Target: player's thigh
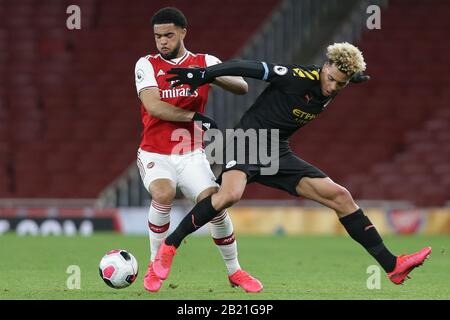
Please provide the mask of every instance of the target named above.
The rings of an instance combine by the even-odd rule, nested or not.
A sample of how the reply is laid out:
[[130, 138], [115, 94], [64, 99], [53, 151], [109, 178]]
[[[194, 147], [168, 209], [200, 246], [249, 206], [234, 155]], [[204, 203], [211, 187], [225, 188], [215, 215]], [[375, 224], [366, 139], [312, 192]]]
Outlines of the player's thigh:
[[200, 198], [200, 196], [205, 197], [207, 196], [218, 188], [218, 184], [216, 182], [216, 178], [211, 169], [208, 161], [204, 152], [196, 151], [193, 154], [187, 155], [184, 160], [178, 164], [180, 168], [178, 172], [178, 185], [184, 196], [195, 204]]
[[137, 163], [142, 181], [145, 187], [156, 201], [161, 202], [175, 196], [177, 180], [177, 175], [176, 170], [171, 161], [169, 156], [152, 153], [141, 150], [138, 153]]

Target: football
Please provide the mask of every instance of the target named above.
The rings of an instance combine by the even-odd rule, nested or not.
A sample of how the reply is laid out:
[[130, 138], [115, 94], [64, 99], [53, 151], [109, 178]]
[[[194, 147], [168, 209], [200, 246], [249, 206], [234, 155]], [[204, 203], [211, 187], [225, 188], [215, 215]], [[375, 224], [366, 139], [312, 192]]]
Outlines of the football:
[[107, 285], [115, 289], [119, 289], [127, 287], [133, 283], [137, 277], [138, 273], [138, 264], [136, 258], [128, 251], [119, 249], [115, 249], [108, 252], [103, 256], [100, 262], [99, 269], [100, 276]]

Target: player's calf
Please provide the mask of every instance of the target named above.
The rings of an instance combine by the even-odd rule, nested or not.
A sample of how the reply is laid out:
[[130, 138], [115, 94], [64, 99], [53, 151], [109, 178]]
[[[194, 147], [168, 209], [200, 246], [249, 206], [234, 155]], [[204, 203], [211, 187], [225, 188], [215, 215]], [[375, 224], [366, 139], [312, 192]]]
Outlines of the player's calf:
[[395, 267], [397, 257], [390, 252], [385, 246], [381, 237], [375, 227], [367, 216], [366, 217], [361, 209], [360, 209], [340, 219], [340, 221], [350, 236], [361, 245], [373, 256], [386, 272], [391, 272]]
[[211, 202], [211, 196], [209, 196], [204, 199], [196, 204], [196, 205], [183, 219], [175, 230], [169, 235], [165, 241], [165, 244], [171, 246], [178, 248], [185, 237], [194, 232], [201, 227], [213, 219], [221, 211], [217, 211], [213, 206]]

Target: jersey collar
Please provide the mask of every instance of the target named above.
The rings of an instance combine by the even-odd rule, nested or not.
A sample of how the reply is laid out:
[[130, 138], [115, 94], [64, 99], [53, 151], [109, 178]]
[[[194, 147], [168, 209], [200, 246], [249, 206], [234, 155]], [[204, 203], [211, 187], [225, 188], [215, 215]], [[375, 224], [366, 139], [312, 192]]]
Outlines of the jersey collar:
[[161, 55], [162, 54], [158, 54], [162, 60], [163, 60], [170, 64], [174, 65], [178, 65], [184, 62], [192, 53], [190, 51], [186, 50], [185, 54], [181, 57], [169, 60], [164, 59]]

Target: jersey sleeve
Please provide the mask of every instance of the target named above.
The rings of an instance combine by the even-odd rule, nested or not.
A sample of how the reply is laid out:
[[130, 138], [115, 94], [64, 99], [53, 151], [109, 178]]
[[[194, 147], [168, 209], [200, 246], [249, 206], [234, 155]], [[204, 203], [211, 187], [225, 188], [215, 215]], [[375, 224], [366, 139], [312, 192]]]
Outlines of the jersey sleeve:
[[218, 64], [222, 63], [222, 61], [216, 57], [212, 55], [206, 54], [205, 57], [206, 66], [209, 67]]
[[139, 97], [140, 92], [149, 88], [154, 87], [158, 87], [154, 73], [153, 67], [149, 60], [145, 58], [140, 58], [137, 62], [135, 68], [135, 78], [136, 90]]
[[300, 90], [308, 88], [319, 81], [320, 81], [320, 69], [314, 66], [308, 67], [297, 65], [285, 65], [267, 64], [263, 63], [265, 70], [265, 81], [269, 82], [280, 88], [280, 89], [289, 93], [295, 93]]

